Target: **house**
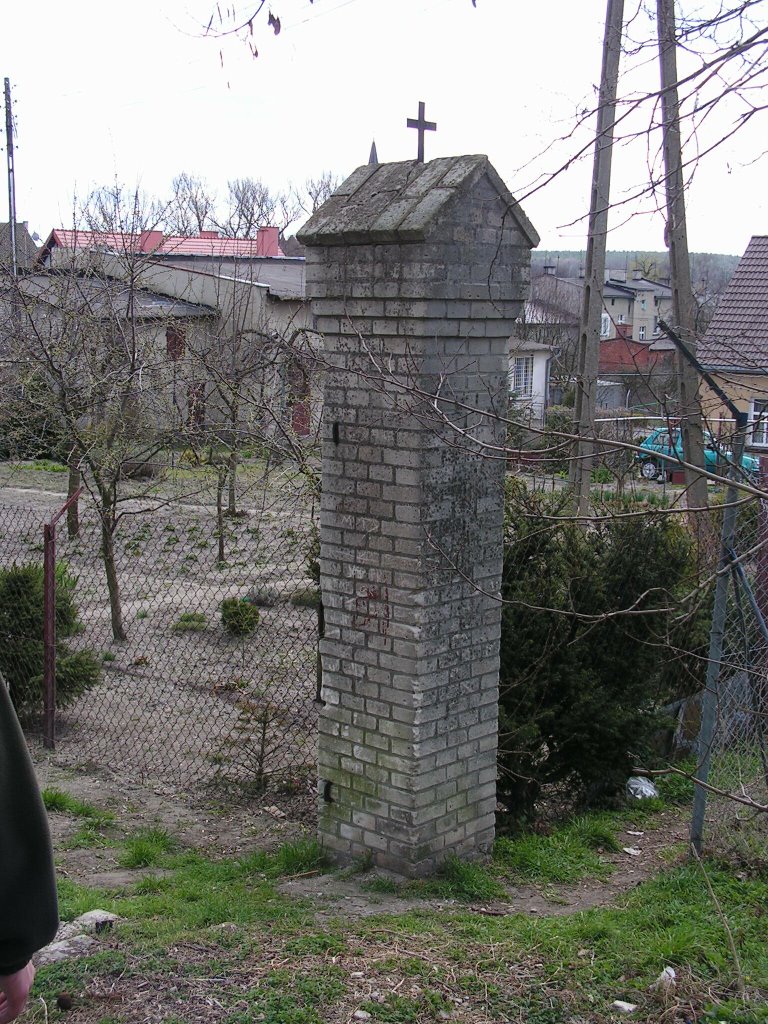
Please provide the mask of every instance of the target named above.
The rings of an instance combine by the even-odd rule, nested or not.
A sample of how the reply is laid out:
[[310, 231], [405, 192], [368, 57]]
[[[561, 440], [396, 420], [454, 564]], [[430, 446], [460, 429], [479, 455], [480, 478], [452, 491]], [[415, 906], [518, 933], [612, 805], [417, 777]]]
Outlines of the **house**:
[[[755, 454], [768, 452], [768, 236], [753, 236], [738, 264], [732, 278], [720, 300], [704, 337], [699, 343], [697, 355], [704, 368], [709, 371], [723, 390], [740, 410], [748, 414], [750, 425], [746, 441]], [[732, 414], [706, 385], [702, 397], [703, 410], [715, 433], [720, 433], [719, 426], [724, 421], [732, 425]]]
[[601, 325], [601, 341], [619, 337], [640, 343], [652, 341], [659, 338], [659, 319], [668, 318], [672, 308], [672, 291], [668, 283], [646, 279], [640, 272], [635, 272], [631, 281], [614, 277], [606, 280], [603, 298], [604, 307]]
[[[649, 280], [637, 272], [631, 281], [616, 277], [606, 279], [603, 291], [603, 309], [600, 332], [601, 342], [619, 338], [648, 343], [659, 337], [658, 320], [669, 316], [672, 306], [672, 292], [668, 283]], [[552, 273], [546, 273], [532, 281], [532, 297], [535, 302], [561, 317], [578, 323], [581, 310], [584, 285], [584, 278], [559, 278]]]
[[14, 261], [14, 243], [15, 249], [16, 265], [18, 269], [24, 270], [33, 267], [38, 254], [38, 249], [29, 233], [27, 222], [16, 222], [12, 231], [10, 222], [0, 223], [0, 272], [12, 272]]
[[199, 363], [184, 359], [185, 351], [204, 351], [216, 332], [219, 312], [215, 306], [195, 303], [129, 284], [123, 278], [60, 270], [21, 275], [15, 288], [18, 334], [9, 351], [26, 367], [22, 387], [31, 368], [44, 369], [46, 349], [51, 351], [57, 379], [71, 402], [75, 393], [86, 418], [96, 421], [118, 392], [129, 399], [130, 414], [146, 430], [179, 430], [204, 424], [206, 395]]
[[[663, 343], [658, 326], [659, 320], [670, 315], [673, 295], [668, 284], [647, 279], [637, 272], [631, 281], [613, 276], [604, 282], [598, 369], [601, 381], [617, 387], [604, 389], [605, 394], [623, 395], [621, 405], [657, 405], [667, 388], [667, 381], [672, 369], [673, 354]], [[544, 310], [551, 323], [558, 325], [559, 353], [554, 374], [561, 392], [566, 391], [575, 374], [578, 331], [583, 297], [584, 278], [555, 277], [554, 267], [546, 267], [544, 275], [532, 282], [534, 304]], [[567, 323], [568, 331], [562, 329]]]
[[131, 361], [146, 414], [151, 408], [156, 427], [203, 428], [217, 432], [223, 438], [254, 431], [271, 437], [289, 430], [295, 437], [311, 434], [319, 421], [320, 399], [315, 338], [304, 299], [303, 261], [282, 257], [276, 228], [264, 228], [257, 239], [226, 239], [211, 231], [192, 238], [179, 238], [152, 231], [131, 234], [53, 230], [38, 255], [35, 269], [18, 282], [29, 322], [74, 336], [75, 330], [91, 335], [95, 361], [105, 347], [131, 344]]
[[72, 252], [112, 252], [150, 255], [155, 257], [225, 259], [234, 261], [284, 256], [279, 243], [279, 230], [275, 227], [260, 227], [256, 239], [243, 239], [222, 236], [219, 231], [202, 231], [196, 236], [167, 236], [160, 230], [152, 229], [129, 233], [115, 231], [54, 228], [37, 253], [37, 267], [49, 268], [71, 261]]
[[509, 387], [516, 418], [535, 426], [542, 426], [547, 408], [550, 404], [550, 369], [554, 358], [560, 350], [558, 339], [563, 340], [567, 338], [568, 325], [558, 323], [555, 313], [537, 303], [527, 302], [524, 307], [524, 315], [516, 325], [509, 342]]

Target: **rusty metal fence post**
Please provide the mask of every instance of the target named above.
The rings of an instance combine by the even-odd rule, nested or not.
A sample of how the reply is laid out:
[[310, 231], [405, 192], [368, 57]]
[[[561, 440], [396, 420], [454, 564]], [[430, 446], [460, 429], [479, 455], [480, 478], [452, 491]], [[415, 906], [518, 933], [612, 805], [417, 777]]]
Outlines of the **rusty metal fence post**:
[[44, 706], [44, 730], [43, 741], [46, 749], [55, 749], [56, 717], [56, 525], [59, 520], [79, 498], [84, 489], [81, 485], [43, 527], [43, 609], [44, 613], [43, 632], [44, 657], [43, 672]]

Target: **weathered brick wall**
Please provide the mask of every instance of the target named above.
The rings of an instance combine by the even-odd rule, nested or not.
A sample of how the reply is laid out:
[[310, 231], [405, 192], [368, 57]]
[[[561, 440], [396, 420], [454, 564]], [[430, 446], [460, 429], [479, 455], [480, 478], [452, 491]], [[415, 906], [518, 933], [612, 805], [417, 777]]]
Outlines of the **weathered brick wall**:
[[325, 845], [344, 860], [372, 853], [376, 863], [407, 874], [426, 873], [450, 852], [470, 856], [486, 853], [494, 836], [500, 607], [496, 599], [501, 574], [504, 460], [502, 454], [507, 393], [508, 339], [526, 291], [530, 244], [487, 179], [481, 178], [469, 195], [454, 203], [423, 242], [335, 245], [310, 250], [306, 278], [329, 366], [324, 408], [321, 534], [322, 588], [326, 619], [319, 748], [320, 830]]

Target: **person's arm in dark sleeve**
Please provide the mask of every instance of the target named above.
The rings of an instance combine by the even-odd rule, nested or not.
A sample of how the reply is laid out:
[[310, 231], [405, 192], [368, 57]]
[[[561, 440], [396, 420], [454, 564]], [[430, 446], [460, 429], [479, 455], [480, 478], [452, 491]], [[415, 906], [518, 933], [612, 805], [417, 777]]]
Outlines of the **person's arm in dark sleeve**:
[[0, 675], [0, 978], [13, 975], [25, 968], [33, 953], [51, 941], [57, 931], [58, 915], [52, 852], [47, 817], [24, 738], [13, 708], [5, 682]]

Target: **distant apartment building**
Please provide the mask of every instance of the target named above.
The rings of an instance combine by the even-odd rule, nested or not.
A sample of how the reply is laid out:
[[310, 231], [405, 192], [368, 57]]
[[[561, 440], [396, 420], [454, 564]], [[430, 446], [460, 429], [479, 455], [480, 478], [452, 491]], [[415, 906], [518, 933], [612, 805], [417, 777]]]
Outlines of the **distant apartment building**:
[[[672, 315], [672, 292], [667, 282], [649, 280], [637, 272], [628, 280], [612, 276], [604, 284], [600, 332], [599, 373], [602, 381], [616, 384], [617, 388], [605, 391], [613, 395], [623, 392], [622, 405], [655, 405], [659, 398], [661, 382], [670, 372], [673, 348], [660, 333], [659, 321]], [[585, 279], [578, 277], [557, 277], [553, 267], [545, 267], [545, 273], [532, 282], [533, 307], [542, 310], [538, 340], [545, 341], [545, 323], [557, 324], [560, 353], [552, 378], [559, 378], [563, 391], [575, 372], [576, 343]]]

